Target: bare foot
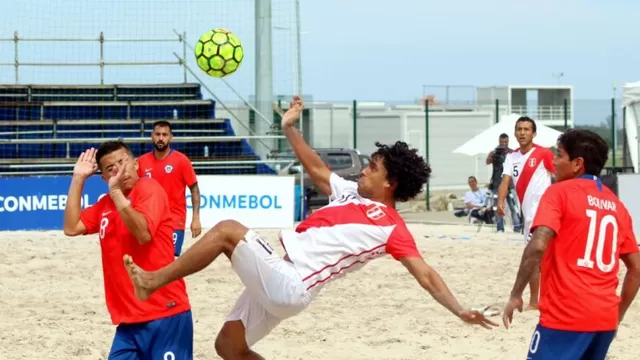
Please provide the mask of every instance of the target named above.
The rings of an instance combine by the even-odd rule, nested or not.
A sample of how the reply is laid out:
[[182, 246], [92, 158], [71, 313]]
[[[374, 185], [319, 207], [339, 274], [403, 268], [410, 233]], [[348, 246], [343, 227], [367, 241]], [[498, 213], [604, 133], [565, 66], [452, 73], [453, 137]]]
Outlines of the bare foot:
[[530, 304], [523, 310], [526, 311], [532, 311], [539, 310], [538, 304]]
[[124, 255], [123, 260], [125, 267], [134, 287], [134, 291], [135, 295], [138, 299], [145, 302], [154, 291], [150, 285], [152, 278], [151, 274], [143, 270], [136, 265], [130, 255]]

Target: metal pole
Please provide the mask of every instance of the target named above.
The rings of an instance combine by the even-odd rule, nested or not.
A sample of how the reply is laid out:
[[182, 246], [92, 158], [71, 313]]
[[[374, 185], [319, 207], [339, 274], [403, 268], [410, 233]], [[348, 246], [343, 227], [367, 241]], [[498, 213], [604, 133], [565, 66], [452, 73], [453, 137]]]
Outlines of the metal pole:
[[616, 126], [615, 117], [615, 99], [613, 96], [611, 99], [611, 132], [612, 154], [612, 166], [615, 173], [616, 161], [616, 129], [615, 124]]
[[100, 32], [99, 40], [100, 42], [100, 85], [104, 84], [104, 33]]
[[302, 97], [302, 69], [301, 46], [301, 41], [300, 8], [300, 4], [299, 0], [295, 0], [296, 32], [296, 37], [297, 59], [297, 72], [298, 94]]
[[[425, 159], [428, 164], [429, 162], [429, 102], [427, 99], [425, 102]], [[426, 186], [426, 191], [425, 198], [427, 212], [431, 210], [430, 205], [430, 186], [428, 181], [425, 186]]]
[[19, 85], [19, 63], [18, 46], [19, 38], [18, 33], [16, 30], [14, 33], [14, 52], [15, 72], [15, 83]]
[[353, 119], [352, 124], [353, 122], [353, 148], [357, 150], [357, 121], [358, 117], [357, 112], [357, 101], [353, 99], [352, 113]]
[[499, 121], [499, 99], [496, 98], [495, 101], [495, 123], [497, 124]]
[[622, 118], [623, 124], [622, 128], [623, 140], [623, 162], [622, 166], [624, 167], [628, 167], [629, 166], [628, 151], [628, 146], [626, 130], [627, 125], [626, 122], [626, 106], [622, 108]]
[[[276, 123], [274, 118], [274, 125], [281, 133], [282, 131], [281, 123], [282, 121], [282, 117], [278, 112], [278, 122]], [[277, 140], [277, 148], [280, 153], [283, 149], [282, 150], [282, 145], [283, 145], [281, 140]], [[282, 99], [280, 98], [278, 98], [277, 105], [279, 109], [282, 109]]]
[[[272, 54], [272, 4], [271, 0], [254, 0], [255, 6], [255, 83], [256, 108], [267, 117], [267, 124], [256, 120], [255, 127], [256, 132], [260, 134], [265, 134], [269, 132], [271, 124], [273, 124], [273, 77]], [[266, 141], [268, 148], [262, 153], [258, 152], [259, 157], [267, 157], [276, 144], [270, 141]]]
[[183, 71], [184, 83], [187, 83], [187, 70], [184, 64], [186, 64], [187, 60], [187, 46], [186, 35], [186, 31], [183, 31], [181, 38], [181, 40], [183, 43], [183, 57], [182, 62], [183, 60]]
[[569, 128], [568, 123], [568, 100], [565, 98], [563, 102], [564, 123], [564, 127], [566, 131]]
[[[296, 45], [297, 55], [296, 59], [297, 67], [297, 92], [299, 96], [302, 96], [302, 92], [301, 47], [301, 39], [300, 16], [300, 7], [299, 0], [295, 0], [296, 33]], [[300, 179], [301, 193], [300, 192], [301, 219], [304, 219], [305, 209], [305, 205], [304, 176], [304, 169], [305, 168], [301, 167], [300, 175]], [[304, 120], [304, 110], [300, 115], [300, 130], [302, 135], [304, 136], [303, 128]], [[310, 137], [308, 135], [308, 143], [311, 145], [312, 142]]]

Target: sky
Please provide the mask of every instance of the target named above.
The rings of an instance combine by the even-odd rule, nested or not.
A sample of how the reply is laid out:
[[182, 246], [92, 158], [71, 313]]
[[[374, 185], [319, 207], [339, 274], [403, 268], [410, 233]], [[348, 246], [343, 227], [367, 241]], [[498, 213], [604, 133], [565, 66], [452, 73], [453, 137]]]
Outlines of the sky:
[[[574, 86], [577, 122], [598, 123], [606, 117], [615, 82], [619, 98], [623, 83], [638, 81], [640, 50], [629, 24], [634, 24], [640, 11], [640, 2], [627, 0], [540, 0], [533, 2], [506, 0], [450, 0], [446, 1], [402, 0], [379, 2], [372, 0], [300, 0], [301, 17], [302, 90], [315, 100], [330, 101], [362, 100], [412, 103], [426, 91], [441, 99], [445, 88], [431, 85], [451, 85], [451, 101], [473, 101], [473, 86], [540, 84], [551, 85], [560, 83]], [[52, 37], [97, 38], [102, 30], [107, 38], [176, 38], [172, 30], [185, 31], [190, 44], [210, 28], [225, 27], [236, 33], [244, 43], [245, 58], [238, 71], [226, 79], [243, 97], [254, 93], [256, 63], [254, 0], [26, 0], [6, 2], [0, 15], [0, 38], [12, 38], [15, 30], [24, 38]], [[294, 0], [272, 0], [273, 76], [274, 94], [290, 95], [296, 87], [296, 50], [292, 36], [295, 23]], [[99, 44], [95, 42], [64, 43], [20, 42], [19, 61], [94, 62], [99, 60]], [[105, 43], [105, 60], [112, 61], [176, 60], [174, 51], [181, 56], [183, 49], [179, 43], [111, 43]], [[182, 82], [184, 72], [176, 65], [106, 67], [105, 83]], [[100, 80], [98, 67], [47, 67], [21, 67], [20, 83], [96, 83]], [[209, 77], [197, 69], [192, 50], [187, 50], [190, 66], [217, 95], [230, 101], [239, 100], [220, 80]], [[13, 42], [0, 42], [0, 63], [14, 62]], [[13, 67], [1, 66], [0, 83], [15, 82]], [[565, 75], [559, 79], [553, 75], [561, 72]]]

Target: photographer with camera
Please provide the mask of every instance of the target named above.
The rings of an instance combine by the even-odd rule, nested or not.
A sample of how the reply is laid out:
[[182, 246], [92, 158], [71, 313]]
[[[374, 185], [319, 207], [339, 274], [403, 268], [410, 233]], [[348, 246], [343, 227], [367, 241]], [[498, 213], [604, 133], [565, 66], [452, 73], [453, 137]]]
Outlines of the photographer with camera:
[[[487, 165], [491, 164], [493, 168], [490, 183], [490, 189], [493, 197], [497, 199], [498, 189], [502, 180], [503, 166], [507, 154], [513, 151], [508, 146], [509, 142], [509, 138], [506, 133], [502, 133], [499, 137], [499, 145], [492, 151], [488, 155], [486, 161]], [[511, 193], [513, 189], [513, 183], [511, 183], [509, 189], [510, 193], [506, 200], [510, 210], [514, 228], [514, 232], [521, 232], [521, 223], [520, 212], [517, 208], [514, 198]], [[497, 231], [501, 231], [504, 232], [504, 218], [501, 216], [496, 216], [496, 221]]]

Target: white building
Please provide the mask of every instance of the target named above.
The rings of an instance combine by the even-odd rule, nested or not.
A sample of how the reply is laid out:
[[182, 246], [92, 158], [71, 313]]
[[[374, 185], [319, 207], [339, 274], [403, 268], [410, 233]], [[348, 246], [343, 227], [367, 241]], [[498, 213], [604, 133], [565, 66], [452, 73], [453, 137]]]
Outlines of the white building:
[[[374, 142], [391, 143], [401, 139], [418, 148], [420, 153], [425, 155], [427, 144], [429, 149], [428, 158], [433, 170], [431, 189], [463, 189], [467, 187], [467, 177], [474, 174], [481, 183], [487, 183], [491, 173], [491, 167], [484, 164], [486, 155], [474, 157], [451, 153], [454, 149], [495, 123], [500, 116], [513, 113], [530, 116], [539, 123], [564, 130], [565, 120], [569, 127], [573, 127], [573, 87], [564, 85], [554, 86], [512, 86], [476, 87], [476, 103], [463, 105], [438, 104], [438, 98], [429, 109], [429, 134], [427, 142], [425, 114], [423, 105], [391, 105], [386, 103], [356, 102], [357, 120], [354, 127], [353, 103], [330, 103], [307, 101], [305, 105], [308, 110], [303, 118], [305, 137], [313, 147], [355, 147], [363, 153], [369, 153], [375, 150]], [[239, 120], [253, 129], [252, 123], [263, 120], [250, 114], [250, 109], [243, 105], [226, 105], [238, 117], [233, 122], [234, 131], [239, 135], [245, 135], [249, 133]], [[234, 117], [219, 105], [216, 110], [217, 118]], [[487, 144], [487, 153], [497, 146], [498, 138], [495, 143]]]

